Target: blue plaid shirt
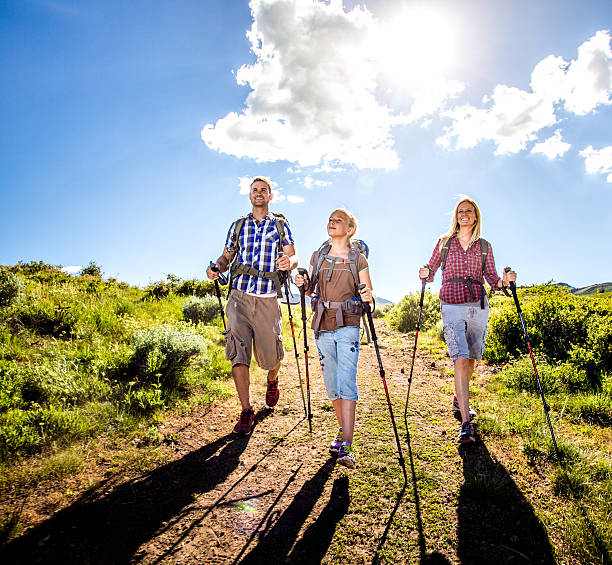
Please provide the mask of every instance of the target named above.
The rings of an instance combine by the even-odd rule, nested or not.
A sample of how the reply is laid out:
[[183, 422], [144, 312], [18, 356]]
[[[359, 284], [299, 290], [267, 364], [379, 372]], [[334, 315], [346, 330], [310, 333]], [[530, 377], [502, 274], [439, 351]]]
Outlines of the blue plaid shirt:
[[[237, 261], [261, 271], [272, 272], [276, 269], [275, 262], [278, 256], [279, 246], [279, 235], [277, 230], [275, 217], [270, 213], [257, 223], [250, 212], [245, 221], [240, 235]], [[239, 275], [232, 280], [232, 288], [245, 292], [260, 294], [276, 294], [276, 286], [273, 281], [256, 276], [244, 275]], [[281, 219], [284, 223], [285, 237], [281, 247], [287, 245], [294, 245], [292, 234], [288, 224]], [[230, 250], [234, 248], [233, 238], [236, 225], [235, 221], [229, 229], [225, 245]]]

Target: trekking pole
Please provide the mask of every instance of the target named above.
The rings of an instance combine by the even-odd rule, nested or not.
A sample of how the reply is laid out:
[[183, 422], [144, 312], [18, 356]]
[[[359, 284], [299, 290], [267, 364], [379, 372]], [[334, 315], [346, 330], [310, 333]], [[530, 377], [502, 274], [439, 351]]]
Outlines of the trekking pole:
[[416, 326], [416, 330], [412, 356], [410, 373], [408, 381], [408, 387], [406, 400], [405, 404], [404, 419], [406, 430], [408, 433], [407, 415], [407, 411], [411, 387], [416, 352], [417, 348], [417, 344], [419, 333], [424, 300], [425, 287], [427, 282], [426, 278], [421, 279], [422, 285], [419, 307], [419, 312]]
[[[385, 377], [385, 372], [383, 367], [377, 340], [377, 337], [373, 321], [371, 308], [369, 303], [361, 301], [365, 311], [370, 329], [372, 340], [373, 341], [378, 363], [380, 376], [383, 383], [393, 428], [397, 445], [399, 457], [399, 462], [403, 472], [405, 482], [407, 482], [407, 477], [405, 465], [405, 461], [403, 455], [395, 421], [391, 402]], [[359, 286], [359, 291], [366, 287], [365, 283], [361, 283]]]
[[300, 293], [302, 321], [303, 325], [304, 343], [305, 373], [306, 379], [307, 401], [308, 405], [307, 416], [310, 432], [312, 432], [312, 417], [310, 395], [309, 375], [308, 354], [309, 349], [307, 341], [307, 326], [305, 300], [305, 285], [307, 279], [309, 285], [309, 279], [307, 271], [302, 268], [298, 268], [298, 273], [305, 278], [305, 284], [299, 287]]
[[[288, 274], [284, 281], [285, 292], [287, 299], [288, 313], [291, 330], [297, 369], [305, 416], [305, 417], [309, 418], [309, 411], [307, 412], [301, 373], [299, 361], [299, 354], [297, 349], [297, 345], [294, 331], [293, 318], [290, 305], [289, 290], [289, 278]], [[279, 253], [279, 257], [283, 255], [283, 252]], [[311, 426], [309, 431], [312, 431]], [[310, 425], [310, 418], [309, 423]]]
[[221, 273], [215, 263], [210, 262], [210, 267], [213, 272], [219, 273], [219, 278], [214, 280], [215, 285], [215, 289], [218, 300], [223, 322], [224, 330], [228, 330], [227, 329], [224, 312], [222, 302], [219, 281], [224, 285], [228, 284], [227, 278]]
[[[522, 326], [525, 340], [529, 353], [533, 367], [543, 405], [557, 458], [560, 462], [560, 456], [554, 433], [549, 414], [550, 409], [547, 403], [546, 403], [541, 383], [533, 354], [529, 336], [523, 316], [517, 294], [515, 282], [510, 280], [510, 288]], [[511, 271], [510, 267], [506, 267], [505, 272]]]

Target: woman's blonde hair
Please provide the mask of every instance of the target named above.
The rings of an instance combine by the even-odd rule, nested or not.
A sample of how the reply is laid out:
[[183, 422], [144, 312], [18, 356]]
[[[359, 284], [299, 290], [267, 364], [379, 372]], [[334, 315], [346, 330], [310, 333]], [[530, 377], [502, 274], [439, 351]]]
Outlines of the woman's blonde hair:
[[475, 242], [480, 238], [481, 224], [481, 214], [478, 206], [473, 199], [466, 195], [459, 195], [459, 199], [455, 206], [453, 211], [449, 230], [439, 238], [439, 242], [438, 249], [441, 251], [445, 243], [459, 231], [459, 224], [457, 216], [458, 210], [462, 203], [466, 202], [472, 205], [474, 209], [476, 218], [471, 237], [468, 246]]
[[353, 238], [357, 235], [358, 227], [358, 222], [356, 218], [352, 213], [347, 210], [343, 208], [337, 208], [331, 212], [330, 216], [335, 213], [340, 212], [344, 214], [347, 218], [348, 222], [348, 226], [354, 228], [354, 232], [349, 240], [349, 246], [352, 242]]

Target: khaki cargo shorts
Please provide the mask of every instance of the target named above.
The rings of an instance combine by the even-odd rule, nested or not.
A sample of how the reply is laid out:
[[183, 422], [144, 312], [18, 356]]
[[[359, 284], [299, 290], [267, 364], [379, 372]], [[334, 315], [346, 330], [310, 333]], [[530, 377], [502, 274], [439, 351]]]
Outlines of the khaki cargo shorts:
[[284, 348], [282, 338], [282, 320], [280, 306], [276, 297], [256, 297], [235, 289], [231, 291], [226, 310], [228, 325], [225, 333], [225, 349], [226, 359], [232, 362], [232, 367], [238, 364], [250, 365], [252, 348], [258, 365], [265, 370], [273, 370], [284, 357]]

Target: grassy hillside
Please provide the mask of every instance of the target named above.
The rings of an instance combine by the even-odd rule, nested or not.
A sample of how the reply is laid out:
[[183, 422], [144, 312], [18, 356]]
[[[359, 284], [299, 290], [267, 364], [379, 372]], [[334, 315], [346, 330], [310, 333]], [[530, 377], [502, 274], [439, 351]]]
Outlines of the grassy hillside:
[[38, 262], [0, 268], [0, 473], [4, 489], [11, 480], [35, 485], [38, 479], [32, 472], [15, 479], [14, 469], [30, 457], [42, 454], [51, 456], [93, 439], [119, 436], [155, 439], [157, 430], [153, 425], [165, 411], [209, 402], [232, 393], [224, 381], [231, 373], [222, 351], [222, 325], [212, 282], [182, 281], [172, 276], [143, 290], [113, 280], [102, 280], [97, 265], [77, 278], [66, 275], [57, 267]]

